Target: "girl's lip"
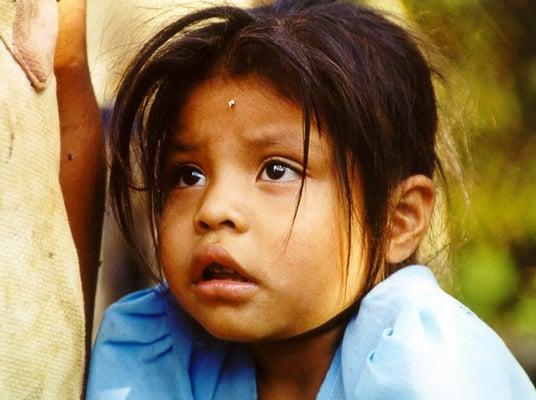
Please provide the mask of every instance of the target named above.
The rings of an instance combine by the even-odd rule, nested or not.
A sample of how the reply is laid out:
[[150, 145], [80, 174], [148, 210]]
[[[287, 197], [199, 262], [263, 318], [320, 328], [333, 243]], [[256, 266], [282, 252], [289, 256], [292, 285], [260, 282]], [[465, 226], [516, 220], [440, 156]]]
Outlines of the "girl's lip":
[[200, 280], [192, 286], [193, 290], [197, 296], [205, 300], [228, 303], [243, 303], [248, 301], [255, 293], [257, 289], [257, 284], [248, 281], [248, 282], [239, 281], [224, 279], [215, 279], [206, 281]]
[[204, 270], [211, 264], [215, 263], [232, 270], [240, 275], [246, 280], [242, 282], [229, 280], [230, 281], [214, 280], [215, 282], [242, 283], [255, 283], [253, 278], [247, 274], [245, 270], [241, 266], [224, 247], [216, 245], [209, 245], [195, 249], [193, 255], [191, 272], [192, 276], [192, 283], [197, 284], [201, 283], [206, 284], [212, 281], [203, 281], [202, 278]]

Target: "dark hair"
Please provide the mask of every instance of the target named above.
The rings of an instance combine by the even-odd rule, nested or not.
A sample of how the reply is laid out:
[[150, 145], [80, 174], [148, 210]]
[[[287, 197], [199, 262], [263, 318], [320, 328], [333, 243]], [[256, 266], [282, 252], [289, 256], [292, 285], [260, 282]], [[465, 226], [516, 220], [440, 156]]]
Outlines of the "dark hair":
[[268, 5], [247, 9], [224, 6], [205, 9], [180, 18], [156, 34], [133, 60], [124, 77], [117, 96], [111, 127], [112, 156], [110, 181], [111, 199], [121, 228], [129, 242], [136, 247], [136, 232], [132, 208], [132, 190], [144, 190], [148, 196], [148, 214], [152, 223], [154, 244], [158, 247], [157, 226], [166, 193], [161, 168], [166, 139], [172, 131], [181, 107], [195, 87], [216, 73], [225, 73], [232, 77], [253, 73], [267, 80], [279, 93], [300, 105], [304, 116], [304, 161], [306, 165], [311, 124], [315, 123], [331, 138], [348, 215], [348, 233], [354, 216], [355, 172], [359, 174], [362, 191], [364, 243], [367, 250], [367, 289], [380, 281], [397, 266], [386, 266], [384, 252], [388, 227], [391, 195], [398, 182], [414, 174], [423, 174], [432, 178], [436, 168], [441, 168], [435, 148], [437, 121], [436, 101], [432, 83], [433, 71], [412, 35], [377, 12], [365, 7], [340, 1], [320, 0], [280, 0]]

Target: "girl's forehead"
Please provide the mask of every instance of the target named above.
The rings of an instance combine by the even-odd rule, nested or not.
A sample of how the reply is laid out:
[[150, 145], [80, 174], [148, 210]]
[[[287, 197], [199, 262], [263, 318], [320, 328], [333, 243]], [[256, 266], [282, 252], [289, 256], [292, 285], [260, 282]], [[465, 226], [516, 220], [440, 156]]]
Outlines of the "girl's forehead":
[[[291, 100], [280, 95], [276, 89], [264, 78], [253, 75], [231, 77], [227, 75], [217, 75], [204, 81], [193, 89], [180, 111], [177, 129], [173, 139], [178, 147], [201, 148], [209, 143], [235, 142], [253, 149], [292, 149], [302, 157], [304, 148], [304, 126], [301, 106]], [[331, 158], [331, 147], [325, 134], [320, 136], [313, 123], [310, 130], [310, 144], [308, 150], [309, 155], [317, 155]]]
[[303, 121], [301, 107], [287, 98], [280, 96], [275, 89], [265, 80], [254, 75], [247, 75], [243, 77], [230, 77], [226, 75], [217, 75], [204, 81], [193, 89], [180, 110], [178, 128], [181, 137], [191, 136], [196, 137], [203, 132], [213, 133], [218, 128], [248, 129], [248, 137], [255, 141], [270, 141], [277, 132], [288, 140], [299, 141], [303, 146]]
[[233, 77], [226, 74], [218, 74], [203, 81], [192, 90], [185, 103], [181, 114], [195, 114], [198, 109], [211, 110], [220, 113], [239, 110], [249, 106], [249, 112], [254, 112], [253, 116], [275, 111], [284, 112], [286, 116], [293, 114], [296, 119], [301, 119], [301, 109], [300, 105], [281, 95], [269, 81], [260, 76], [255, 74]]

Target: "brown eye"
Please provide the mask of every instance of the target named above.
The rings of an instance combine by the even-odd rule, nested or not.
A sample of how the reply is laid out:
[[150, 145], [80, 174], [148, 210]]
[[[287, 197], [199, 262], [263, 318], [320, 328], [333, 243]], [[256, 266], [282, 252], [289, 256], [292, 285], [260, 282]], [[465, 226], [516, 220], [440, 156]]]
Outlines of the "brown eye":
[[287, 167], [283, 165], [279, 164], [272, 164], [266, 167], [266, 174], [270, 179], [275, 180], [281, 179], [285, 174], [287, 170]]
[[174, 169], [172, 175], [173, 186], [181, 188], [181, 187], [204, 186], [206, 181], [206, 178], [203, 172], [197, 167], [193, 165], [189, 164], [177, 164]]
[[301, 174], [294, 169], [294, 168], [283, 162], [278, 160], [274, 160], [267, 163], [264, 167], [261, 173], [260, 180], [269, 181], [278, 181], [283, 182], [301, 179]]

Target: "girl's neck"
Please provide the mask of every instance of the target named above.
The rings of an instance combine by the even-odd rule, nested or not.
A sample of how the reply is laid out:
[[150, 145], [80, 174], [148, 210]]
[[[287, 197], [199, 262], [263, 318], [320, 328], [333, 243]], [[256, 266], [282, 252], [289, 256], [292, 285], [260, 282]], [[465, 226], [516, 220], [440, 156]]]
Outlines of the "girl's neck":
[[250, 352], [255, 362], [257, 378], [258, 399], [315, 399], [328, 370], [345, 327], [346, 323], [340, 323], [326, 330], [322, 330], [312, 335], [306, 335], [276, 342], [258, 343], [249, 346]]

